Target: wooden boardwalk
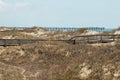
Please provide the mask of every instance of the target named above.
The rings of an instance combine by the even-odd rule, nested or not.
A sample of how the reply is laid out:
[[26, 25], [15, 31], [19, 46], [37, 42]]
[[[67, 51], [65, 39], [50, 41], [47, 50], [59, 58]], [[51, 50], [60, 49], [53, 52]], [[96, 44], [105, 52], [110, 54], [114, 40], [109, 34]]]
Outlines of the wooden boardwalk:
[[84, 43], [107, 43], [112, 42], [116, 40], [119, 40], [120, 39], [120, 35], [109, 35], [103, 34], [101, 35], [85, 35], [75, 36], [69, 39], [70, 40], [75, 40], [75, 44]]
[[49, 40], [35, 39], [0, 39], [0, 46], [17, 46], [25, 44], [29, 44], [39, 42], [52, 41], [56, 42], [54, 41], [61, 42], [65, 42], [70, 44], [74, 44], [89, 43], [89, 44], [96, 43], [107, 43], [112, 42], [116, 40], [120, 39], [120, 35], [83, 35], [79, 36], [75, 36], [68, 40]]
[[73, 44], [74, 42], [74, 40], [49, 40], [35, 39], [0, 39], [0, 46], [19, 46], [24, 44], [28, 44], [40, 42], [51, 41], [53, 41], [56, 42], [54, 41], [59, 42], [64, 42]]

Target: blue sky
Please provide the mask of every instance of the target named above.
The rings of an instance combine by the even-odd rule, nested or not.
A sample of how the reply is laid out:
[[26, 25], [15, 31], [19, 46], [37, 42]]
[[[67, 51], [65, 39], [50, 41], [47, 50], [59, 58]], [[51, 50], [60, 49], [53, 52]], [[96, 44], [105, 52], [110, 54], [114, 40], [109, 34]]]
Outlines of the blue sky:
[[11, 26], [15, 27], [34, 26], [56, 26], [64, 26], [69, 27], [67, 26], [82, 27], [92, 27], [96, 26], [101, 27], [107, 27], [114, 28], [120, 26], [120, 0], [0, 0], [0, 26]]

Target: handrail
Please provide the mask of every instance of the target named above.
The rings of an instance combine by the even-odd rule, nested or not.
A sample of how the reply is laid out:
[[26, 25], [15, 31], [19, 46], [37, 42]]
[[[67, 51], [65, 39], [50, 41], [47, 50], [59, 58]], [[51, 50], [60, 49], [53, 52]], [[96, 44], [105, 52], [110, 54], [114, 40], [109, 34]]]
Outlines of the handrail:
[[86, 35], [74, 36], [69, 39], [70, 40], [71, 40], [78, 37], [88, 37], [101, 36], [120, 36], [120, 35], [113, 35], [115, 34], [109, 35], [111, 34], [107, 35], [109, 34], [104, 34], [100, 35], [102, 34], [99, 34], [95, 35]]

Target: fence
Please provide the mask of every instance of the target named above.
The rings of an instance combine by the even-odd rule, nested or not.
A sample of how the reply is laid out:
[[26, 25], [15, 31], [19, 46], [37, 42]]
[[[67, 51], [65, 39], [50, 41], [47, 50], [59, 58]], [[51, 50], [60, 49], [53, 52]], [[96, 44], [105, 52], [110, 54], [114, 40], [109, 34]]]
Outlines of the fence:
[[68, 40], [49, 40], [35, 39], [0, 39], [0, 46], [18, 46], [24, 44], [29, 44], [37, 42], [53, 41], [56, 42], [65, 42], [71, 44], [87, 43], [105, 43], [112, 42], [116, 40], [120, 39], [120, 35], [83, 35], [81, 36], [75, 36]]
[[[62, 30], [73, 31], [81, 29], [82, 28], [74, 27], [43, 27], [46, 29], [51, 31], [58, 30]], [[95, 31], [103, 31], [101, 32], [105, 31], [108, 31], [108, 29], [106, 29], [103, 27], [84, 27], [87, 29]]]

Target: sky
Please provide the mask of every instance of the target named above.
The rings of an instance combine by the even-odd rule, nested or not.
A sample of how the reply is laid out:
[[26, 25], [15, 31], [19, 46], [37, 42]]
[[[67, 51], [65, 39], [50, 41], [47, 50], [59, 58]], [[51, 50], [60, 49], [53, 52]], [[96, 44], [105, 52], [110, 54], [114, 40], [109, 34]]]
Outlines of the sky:
[[0, 0], [0, 26], [17, 27], [29, 27], [33, 26], [50, 27], [104, 27], [115, 28], [120, 26], [120, 0]]

